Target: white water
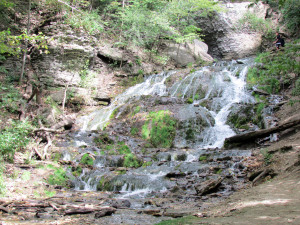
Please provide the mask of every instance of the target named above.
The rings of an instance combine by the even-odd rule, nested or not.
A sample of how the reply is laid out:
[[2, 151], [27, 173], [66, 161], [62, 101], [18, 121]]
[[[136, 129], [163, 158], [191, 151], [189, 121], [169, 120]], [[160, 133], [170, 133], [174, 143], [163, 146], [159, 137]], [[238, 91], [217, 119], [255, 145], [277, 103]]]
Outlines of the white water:
[[[248, 70], [248, 66], [238, 64], [234, 62], [227, 62], [225, 67], [222, 62], [215, 66], [205, 67], [198, 71], [187, 76], [183, 79], [175, 84], [168, 90], [165, 84], [166, 79], [174, 73], [174, 72], [163, 73], [151, 76], [142, 83], [134, 86], [128, 89], [123, 93], [115, 98], [111, 105], [109, 106], [94, 112], [89, 115], [82, 117], [79, 121], [82, 125], [82, 131], [91, 130], [103, 129], [108, 122], [111, 115], [115, 109], [123, 105], [132, 98], [144, 95], [173, 96], [171, 97], [179, 96], [182, 98], [192, 96], [194, 100], [194, 103], [200, 103], [205, 100], [212, 99], [210, 106], [210, 113], [215, 122], [214, 126], [206, 128], [201, 135], [203, 141], [197, 145], [203, 148], [222, 148], [225, 138], [235, 135], [235, 133], [226, 123], [227, 118], [233, 105], [239, 103], [245, 103], [254, 102], [254, 99], [245, 90], [246, 85], [245, 78]], [[206, 90], [205, 97], [198, 100], [195, 99], [199, 88], [204, 87]], [[204, 115], [201, 115], [204, 120], [210, 125], [209, 119]], [[248, 63], [246, 59], [244, 63]], [[77, 143], [80, 145], [85, 143]], [[235, 75], [239, 73], [238, 77]]]
[[[190, 164], [198, 162], [200, 149], [217, 148], [222, 147], [225, 139], [236, 134], [226, 123], [230, 111], [235, 104], [255, 102], [254, 100], [246, 91], [246, 84], [245, 79], [248, 68], [247, 64], [242, 65], [231, 62], [226, 66], [220, 65], [202, 68], [202, 69], [185, 77], [185, 78], [177, 82], [172, 87], [167, 88], [165, 84], [166, 79], [174, 73], [170, 72], [151, 76], [142, 83], [130, 88], [122, 94], [116, 97], [110, 106], [106, 107], [82, 118], [79, 120], [83, 124], [82, 131], [102, 129], [108, 121], [114, 110], [119, 107], [126, 104], [132, 98], [137, 98], [143, 95], [150, 95], [167, 96], [185, 98], [194, 98], [194, 105], [199, 104], [205, 101], [209, 102], [206, 109], [196, 114], [210, 125], [202, 132], [197, 145], [198, 154], [187, 154], [187, 158], [183, 164]], [[138, 196], [142, 197], [152, 192], [161, 192], [167, 189], [164, 184], [164, 176], [176, 167], [176, 154], [171, 154], [171, 160], [169, 164], [164, 166], [170, 169], [155, 166], [152, 172], [139, 171], [144, 177], [135, 182], [139, 184], [144, 184], [138, 187], [131, 185], [134, 183], [131, 176], [124, 184], [121, 190], [122, 198], [126, 198]], [[95, 177], [93, 174], [89, 175], [85, 171], [80, 175], [81, 187], [77, 187], [76, 190], [97, 190], [96, 179], [90, 177]], [[182, 107], [182, 114], [187, 114], [185, 110], [191, 111], [196, 108], [192, 105], [186, 105], [189, 107]], [[197, 93], [199, 96], [199, 88], [206, 90], [201, 99], [196, 99]], [[99, 169], [105, 167], [104, 162], [98, 160], [95, 165]], [[88, 145], [85, 141], [78, 141], [75, 145], [80, 146]], [[214, 123], [211, 123], [210, 118], [207, 117], [206, 112], [212, 116]], [[186, 167], [182, 166], [184, 172]], [[238, 72], [239, 76], [235, 76]], [[96, 175], [102, 176], [97, 173]]]
[[[235, 135], [235, 133], [226, 122], [232, 106], [237, 103], [247, 103], [254, 102], [253, 97], [248, 94], [245, 90], [246, 86], [245, 78], [249, 67], [244, 67], [240, 73], [239, 78], [233, 75], [238, 71], [234, 70], [233, 72], [228, 71], [226, 67], [221, 73], [216, 75], [216, 82], [220, 89], [223, 90], [222, 94], [217, 98], [215, 98], [212, 104], [214, 106], [212, 111], [210, 111], [213, 116], [215, 121], [215, 125], [213, 127], [207, 128], [203, 135], [204, 136], [203, 147], [206, 148], [219, 148], [223, 146], [225, 138]], [[224, 81], [224, 77], [221, 75], [225, 73], [229, 78], [231, 82]]]
[[107, 107], [94, 112], [89, 115], [80, 118], [79, 123], [82, 123], [82, 131], [88, 130], [92, 130], [103, 129], [109, 120], [110, 117], [114, 110], [120, 106], [125, 104], [130, 98], [134, 97], [138, 97], [144, 95], [157, 95], [162, 96], [167, 94], [165, 83], [165, 81], [173, 72], [169, 72], [167, 73], [162, 73], [155, 75], [150, 76], [145, 82], [136, 85], [128, 89], [123, 93], [116, 97], [112, 103]]

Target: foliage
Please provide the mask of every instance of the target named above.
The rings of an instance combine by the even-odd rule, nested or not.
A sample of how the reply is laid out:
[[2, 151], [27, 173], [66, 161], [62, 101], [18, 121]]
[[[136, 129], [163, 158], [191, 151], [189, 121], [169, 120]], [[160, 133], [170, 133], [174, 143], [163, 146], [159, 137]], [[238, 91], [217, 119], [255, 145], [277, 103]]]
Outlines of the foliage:
[[0, 197], [3, 197], [6, 193], [6, 187], [3, 176], [3, 162], [1, 158], [0, 160], [0, 164], [1, 162], [0, 167]]
[[267, 149], [261, 149], [261, 154], [263, 155], [265, 164], [268, 165], [271, 163], [271, 160], [273, 156], [273, 154], [269, 153]]
[[0, 83], [0, 99], [1, 97], [0, 107], [1, 109], [7, 111], [11, 113], [17, 113], [19, 112], [20, 104], [22, 104], [22, 97], [18, 91], [13, 85], [9, 84], [2, 83], [1, 85]]
[[295, 86], [293, 90], [292, 89], [292, 94], [295, 96], [299, 96], [300, 94], [300, 79], [299, 77], [295, 83]]
[[74, 28], [82, 28], [90, 34], [92, 35], [99, 34], [104, 30], [103, 21], [102, 22], [100, 15], [96, 12], [98, 11], [87, 12], [89, 11], [81, 11], [80, 16], [79, 14], [75, 14], [72, 12], [68, 12], [70, 13], [66, 14], [66, 18], [65, 22], [66, 22], [72, 26]]
[[149, 140], [153, 146], [158, 147], [171, 147], [175, 136], [176, 130], [176, 121], [169, 115], [172, 114], [168, 111], [160, 110], [162, 111], [154, 112], [150, 112], [148, 116], [148, 120], [145, 123], [142, 128], [142, 137], [145, 139]]
[[52, 169], [54, 169], [53, 173], [48, 176], [47, 182], [51, 185], [57, 185], [67, 187], [68, 185], [68, 179], [66, 173], [66, 171], [62, 168], [56, 168], [50, 165], [48, 167]]
[[52, 191], [44, 190], [45, 195], [49, 198], [53, 197], [54, 195], [55, 197], [56, 191]]
[[82, 157], [80, 161], [81, 164], [90, 165], [91, 167], [94, 163], [94, 159], [87, 153], [85, 153]]
[[257, 15], [253, 13], [247, 12], [238, 22], [238, 28], [242, 29], [243, 28], [247, 28], [252, 31], [254, 31], [263, 32], [266, 36], [270, 37], [273, 33], [271, 23], [269, 20], [266, 20], [263, 18], [258, 17]]
[[256, 58], [256, 62], [261, 64], [249, 70], [247, 80], [251, 85], [256, 86], [260, 89], [264, 90], [271, 94], [279, 93], [282, 87], [280, 86], [283, 85], [288, 86], [291, 82], [289, 74], [293, 73], [298, 75], [300, 72], [300, 63], [295, 60], [298, 53], [296, 53], [300, 50], [299, 41], [298, 39], [295, 43], [286, 44], [284, 51], [278, 51], [274, 54], [269, 53], [271, 52], [262, 53]]
[[[286, 25], [290, 32], [296, 35], [299, 35], [300, 27], [300, 16], [299, 18], [300, 10], [300, 1], [298, 0], [262, 0], [262, 2], [263, 2], [270, 5], [271, 6], [273, 10], [281, 12], [283, 15], [283, 19], [282, 23]], [[257, 3], [259, 0], [254, 1]]]
[[21, 175], [21, 179], [24, 181], [29, 181], [31, 177], [31, 175], [30, 171], [23, 171], [25, 172]]
[[5, 157], [3, 158], [11, 162], [13, 161], [15, 152], [25, 147], [26, 147], [30, 140], [30, 135], [32, 131], [32, 127], [30, 123], [27, 120], [23, 121], [10, 121], [10, 123], [4, 128], [0, 131], [0, 156]]
[[139, 129], [136, 127], [132, 127], [130, 132], [131, 134], [131, 135], [135, 136], [137, 133], [138, 135]]
[[298, 0], [287, 0], [284, 2], [283, 11], [284, 19], [288, 29], [292, 32], [297, 34], [297, 31], [299, 35], [300, 25], [300, 1]]
[[187, 1], [183, 0], [174, 0], [170, 1], [164, 0], [133, 0], [128, 4], [123, 5], [115, 0], [106, 5], [105, 16], [109, 18], [107, 27], [111, 30], [119, 33], [119, 38], [125, 42], [143, 46], [149, 49], [154, 49], [159, 45], [161, 37], [166, 37], [175, 40], [180, 43], [199, 37], [199, 33], [200, 29], [195, 26], [194, 18], [197, 16], [205, 16], [214, 10], [218, 10], [216, 3], [208, 0], [191, 0]]

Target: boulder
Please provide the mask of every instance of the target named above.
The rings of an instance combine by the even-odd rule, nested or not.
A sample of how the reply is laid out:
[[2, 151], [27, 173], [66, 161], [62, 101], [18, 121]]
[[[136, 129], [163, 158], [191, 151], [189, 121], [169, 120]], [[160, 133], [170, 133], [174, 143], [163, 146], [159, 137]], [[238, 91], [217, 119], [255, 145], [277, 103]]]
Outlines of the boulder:
[[194, 64], [201, 61], [209, 62], [213, 62], [213, 58], [207, 53], [208, 49], [208, 46], [203, 42], [196, 39], [191, 42], [182, 44], [170, 43], [168, 43], [164, 50], [164, 53], [176, 62], [177, 66], [183, 67], [186, 66], [191, 63]]
[[196, 190], [198, 195], [204, 195], [217, 189], [218, 187], [221, 183], [223, 179], [220, 177], [216, 178], [218, 179], [210, 179], [206, 181], [205, 181], [199, 185], [194, 187]]
[[203, 39], [208, 44], [209, 48], [208, 52], [211, 56], [227, 59], [233, 59], [242, 58], [256, 53], [262, 45], [262, 32], [251, 30], [239, 22], [247, 13], [254, 13], [259, 18], [266, 18], [268, 12], [269, 6], [260, 2], [256, 4], [252, 2], [240, 2], [238, 3], [229, 3], [221, 5], [224, 9], [222, 12], [206, 17], [198, 17], [197, 22], [198, 26], [202, 29], [202, 33], [205, 35]]

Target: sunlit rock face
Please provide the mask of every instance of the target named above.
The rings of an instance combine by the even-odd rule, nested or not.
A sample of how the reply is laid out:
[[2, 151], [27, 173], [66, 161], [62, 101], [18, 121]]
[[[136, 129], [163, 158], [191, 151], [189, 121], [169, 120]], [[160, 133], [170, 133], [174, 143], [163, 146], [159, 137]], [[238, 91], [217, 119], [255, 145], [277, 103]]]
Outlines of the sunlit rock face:
[[262, 33], [249, 28], [246, 23], [241, 23], [240, 21], [246, 14], [255, 14], [255, 17], [265, 19], [267, 16], [269, 6], [262, 3], [254, 4], [250, 2], [243, 2], [239, 3], [231, 3], [223, 4], [222, 7], [224, 8], [223, 12], [205, 18], [201, 17], [197, 20], [198, 25], [203, 31], [205, 43], [207, 43], [209, 47], [208, 53], [214, 57], [226, 59], [235, 59], [244, 57], [255, 54], [259, 49], [262, 43]]

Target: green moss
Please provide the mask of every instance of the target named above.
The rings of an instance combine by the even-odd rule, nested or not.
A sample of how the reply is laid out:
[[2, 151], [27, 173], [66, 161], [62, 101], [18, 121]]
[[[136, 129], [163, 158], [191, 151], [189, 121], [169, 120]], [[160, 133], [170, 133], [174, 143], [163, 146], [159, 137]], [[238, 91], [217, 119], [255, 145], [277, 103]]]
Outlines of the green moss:
[[55, 185], [64, 186], [64, 187], [68, 186], [68, 178], [66, 174], [66, 171], [62, 168], [54, 168], [54, 172], [48, 176], [47, 181], [50, 185]]
[[178, 161], [185, 161], [187, 159], [187, 155], [185, 154], [179, 154], [181, 155], [176, 155], [175, 159]]
[[94, 163], [94, 159], [87, 153], [83, 155], [80, 161], [80, 163], [87, 165], [93, 165]]
[[199, 161], [206, 161], [207, 159], [207, 157], [208, 156], [204, 155], [199, 157]]
[[118, 142], [117, 149], [118, 153], [122, 155], [126, 154], [130, 154], [131, 152], [130, 148], [123, 142]]
[[51, 155], [51, 157], [53, 160], [54, 161], [58, 161], [62, 158], [62, 154], [59, 152], [55, 152], [55, 153]]
[[142, 137], [147, 140], [149, 140], [151, 144], [155, 147], [162, 147], [167, 148], [172, 146], [176, 131], [176, 121], [170, 116], [170, 112], [168, 111], [160, 110], [162, 111], [154, 112], [150, 112], [148, 116], [148, 120], [145, 123], [142, 128]]
[[115, 108], [110, 116], [110, 119], [114, 119], [119, 109], [120, 108], [116, 108], [116, 110]]
[[132, 136], [133, 135], [134, 136], [138, 134], [139, 130], [137, 127], [132, 127], [130, 132]]
[[98, 147], [103, 147], [103, 145], [107, 145], [114, 144], [114, 141], [110, 138], [109, 137], [107, 133], [103, 133], [105, 134], [100, 134], [99, 137], [94, 138], [94, 142], [97, 146]]
[[143, 165], [142, 164], [141, 162], [136, 156], [131, 153], [130, 153], [126, 155], [124, 159], [124, 167], [132, 167], [137, 168]]
[[146, 162], [144, 162], [142, 166], [143, 167], [147, 167], [152, 165], [153, 163], [150, 161]]
[[78, 166], [76, 167], [72, 167], [72, 172], [73, 176], [77, 177], [81, 175], [83, 170], [82, 167]]
[[192, 104], [193, 103], [193, 99], [192, 98], [188, 98], [186, 101], [187, 104]]
[[195, 138], [194, 130], [190, 128], [186, 130], [186, 140], [194, 140]]
[[97, 191], [108, 191], [112, 189], [113, 188], [111, 184], [111, 179], [108, 177], [104, 176], [103, 175], [97, 185]]
[[133, 116], [140, 112], [141, 110], [141, 106], [136, 106], [133, 111], [132, 113], [132, 117]]

